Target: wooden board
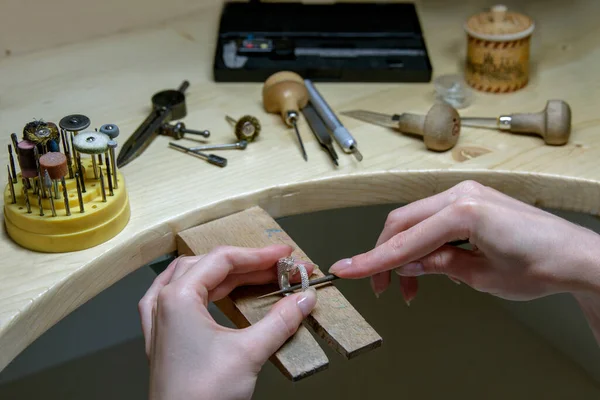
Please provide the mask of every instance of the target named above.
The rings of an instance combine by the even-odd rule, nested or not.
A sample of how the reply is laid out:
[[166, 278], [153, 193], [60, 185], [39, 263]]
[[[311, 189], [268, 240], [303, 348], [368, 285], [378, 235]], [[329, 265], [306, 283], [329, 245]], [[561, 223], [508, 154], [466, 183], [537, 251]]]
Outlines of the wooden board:
[[[339, 115], [340, 119], [356, 139], [364, 159], [360, 162], [338, 150], [340, 166], [335, 168], [302, 117], [299, 127], [308, 155], [308, 163], [302, 158], [294, 131], [286, 128], [278, 115], [267, 114], [261, 105], [261, 83], [214, 83], [211, 69], [222, 1], [173, 1], [174, 8], [161, 13], [158, 1], [131, 0], [118, 6], [141, 12], [120, 14], [110, 21], [87, 29], [92, 14], [98, 22], [114, 12], [115, 0], [100, 2], [87, 0], [86, 7], [73, 7], [75, 0], [57, 2], [0, 0], [9, 13], [1, 13], [0, 42], [11, 54], [0, 61], [0, 150], [0, 166], [6, 169], [11, 132], [20, 132], [24, 124], [34, 118], [57, 122], [67, 114], [82, 113], [90, 117], [93, 128], [110, 122], [119, 125], [121, 146], [149, 113], [153, 93], [175, 87], [188, 78], [186, 126], [211, 131], [210, 144], [234, 141], [232, 126], [223, 119], [227, 113], [236, 119], [247, 113], [258, 117], [263, 127], [261, 137], [244, 151], [221, 152], [229, 161], [227, 168], [218, 168], [168, 147], [169, 137], [158, 137], [139, 158], [122, 169], [130, 197], [131, 219], [124, 231], [109, 242], [84, 251], [52, 255], [32, 252], [15, 245], [2, 229], [0, 235], [0, 369], [57, 322], [103, 290], [155, 258], [176, 250], [175, 237], [178, 232], [259, 204], [275, 218], [341, 207], [410, 202], [439, 192], [469, 178], [534, 205], [594, 214], [600, 214], [600, 118], [600, 86], [596, 84], [600, 55], [597, 18], [600, 2], [584, 0], [562, 13], [538, 0], [519, 10], [532, 16], [540, 28], [532, 37], [531, 83], [518, 93], [498, 95], [475, 92], [471, 106], [460, 110], [461, 116], [492, 116], [516, 112], [538, 112], [551, 97], [568, 101], [574, 114], [571, 140], [566, 146], [545, 146], [541, 138], [473, 128], [463, 128], [456, 149], [438, 154], [426, 150], [421, 139]], [[411, 83], [316, 83], [318, 89], [335, 112], [362, 109], [385, 113], [426, 112], [434, 100], [434, 83]], [[458, 8], [451, 2], [417, 0], [417, 6], [435, 75], [462, 73], [467, 43], [462, 24], [469, 16], [491, 5], [487, 1], [473, 0]], [[69, 16], [69, 27], [77, 36], [35, 21], [52, 10], [53, 15]], [[191, 145], [199, 143], [182, 139], [181, 144]], [[27, 26], [26, 32], [13, 29], [17, 26]], [[348, 257], [358, 250], [348, 247]], [[31, 9], [42, 11], [30, 16]], [[100, 33], [102, 38], [87, 39]]]
[[[177, 240], [179, 254], [205, 254], [218, 245], [228, 245], [246, 247], [261, 247], [273, 244], [287, 244], [296, 248], [292, 254], [296, 259], [311, 262], [307, 256], [266, 212], [257, 206], [179, 233]], [[306, 319], [306, 323], [336, 351], [348, 359], [380, 346], [383, 340], [332, 283], [317, 289], [318, 297], [317, 305], [311, 314]], [[232, 318], [233, 322], [244, 325], [258, 321], [280, 297], [275, 296], [261, 299], [255, 297], [279, 289], [275, 284], [239, 288], [233, 291], [222, 307]], [[327, 359], [325, 355], [315, 349], [319, 345], [305, 337], [305, 329], [301, 328], [299, 338], [285, 345], [282, 353], [276, 355], [277, 362], [292, 376], [296, 373], [308, 374], [322, 368]], [[324, 276], [322, 271], [316, 268], [310, 279]], [[306, 362], [306, 357], [315, 358], [315, 365]], [[294, 367], [288, 368], [290, 360]], [[232, 314], [232, 309], [237, 309], [236, 313]], [[308, 367], [311, 371], [302, 369]]]

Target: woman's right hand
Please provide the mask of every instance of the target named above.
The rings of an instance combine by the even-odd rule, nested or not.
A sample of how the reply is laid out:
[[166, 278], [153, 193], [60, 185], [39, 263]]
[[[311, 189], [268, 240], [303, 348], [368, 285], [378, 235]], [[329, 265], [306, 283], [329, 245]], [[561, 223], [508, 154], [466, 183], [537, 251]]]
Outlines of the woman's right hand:
[[[598, 293], [600, 286], [600, 236], [594, 232], [472, 181], [465, 181], [444, 192], [397, 209], [390, 213], [375, 248], [371, 251], [338, 261], [329, 270], [341, 278], [356, 278], [371, 277], [373, 289], [377, 295], [386, 290], [390, 283], [392, 269], [400, 276], [401, 289], [406, 301], [410, 302], [417, 293], [417, 276], [425, 274], [443, 274], [465, 283], [478, 290], [511, 300], [527, 300], [559, 292]], [[446, 242], [468, 239], [474, 250], [463, 249], [450, 245]]]

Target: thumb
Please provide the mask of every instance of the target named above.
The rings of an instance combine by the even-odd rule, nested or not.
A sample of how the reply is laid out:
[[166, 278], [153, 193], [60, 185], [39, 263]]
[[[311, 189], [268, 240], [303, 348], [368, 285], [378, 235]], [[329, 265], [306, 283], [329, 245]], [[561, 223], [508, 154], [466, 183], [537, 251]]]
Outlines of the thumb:
[[317, 302], [317, 297], [316, 290], [312, 287], [305, 291], [288, 296], [277, 302], [269, 312], [257, 323], [247, 328], [245, 334], [244, 339], [251, 343], [255, 358], [263, 363], [267, 361], [297, 330], [302, 322], [313, 310]]
[[468, 284], [473, 281], [473, 276], [483, 272], [484, 263], [480, 255], [476, 254], [469, 250], [463, 249], [448, 245], [444, 245], [438, 249], [422, 258], [397, 268], [394, 270], [400, 277], [414, 277], [427, 274], [442, 274], [450, 276]]

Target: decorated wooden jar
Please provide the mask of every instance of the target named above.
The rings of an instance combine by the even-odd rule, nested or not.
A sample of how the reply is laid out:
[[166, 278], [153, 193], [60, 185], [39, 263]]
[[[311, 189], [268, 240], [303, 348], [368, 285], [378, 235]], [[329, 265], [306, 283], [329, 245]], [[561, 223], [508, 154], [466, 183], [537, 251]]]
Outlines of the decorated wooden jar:
[[506, 93], [516, 91], [526, 86], [529, 80], [530, 39], [534, 29], [534, 24], [530, 17], [514, 12], [509, 12], [505, 6], [499, 5], [493, 7], [488, 11], [470, 17], [466, 22], [464, 27], [466, 31], [468, 41], [465, 71], [465, 81], [476, 90], [494, 93]]

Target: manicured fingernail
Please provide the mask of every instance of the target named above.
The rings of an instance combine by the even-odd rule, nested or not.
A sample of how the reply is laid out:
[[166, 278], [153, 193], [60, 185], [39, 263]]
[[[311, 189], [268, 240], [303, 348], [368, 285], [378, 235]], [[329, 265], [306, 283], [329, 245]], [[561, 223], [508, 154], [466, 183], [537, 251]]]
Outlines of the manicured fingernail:
[[370, 278], [370, 284], [373, 291], [377, 299], [378, 298], [380, 297], [381, 291], [376, 288], [375, 281], [373, 278]]
[[423, 265], [419, 262], [412, 262], [397, 268], [396, 267], [395, 271], [398, 275], [403, 276], [419, 276], [424, 274], [424, 270]]
[[315, 288], [311, 287], [304, 291], [298, 300], [297, 304], [301, 311], [304, 317], [307, 317], [311, 313], [315, 306], [317, 301], [317, 296]]
[[449, 279], [458, 285], [462, 284], [461, 283], [460, 281], [450, 276], [449, 275]]
[[329, 273], [334, 274], [335, 274], [348, 268], [351, 267], [352, 263], [352, 259], [350, 258], [346, 258], [348, 259], [343, 259], [337, 262], [329, 269]]

